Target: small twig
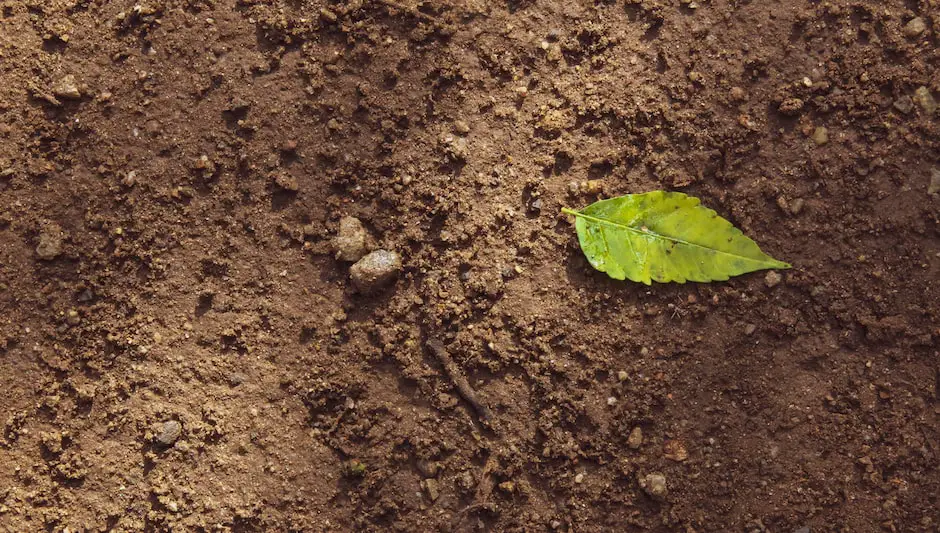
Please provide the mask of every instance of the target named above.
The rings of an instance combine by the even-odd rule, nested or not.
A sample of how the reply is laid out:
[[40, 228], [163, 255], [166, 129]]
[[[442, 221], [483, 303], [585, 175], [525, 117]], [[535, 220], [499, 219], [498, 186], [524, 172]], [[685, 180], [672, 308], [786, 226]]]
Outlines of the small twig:
[[471, 387], [451, 357], [443, 343], [437, 339], [431, 339], [426, 342], [429, 349], [442, 365], [446, 373], [450, 378], [456, 387], [460, 395], [474, 408], [482, 422], [493, 430], [493, 415], [489, 408], [483, 403], [479, 399], [476, 393]]

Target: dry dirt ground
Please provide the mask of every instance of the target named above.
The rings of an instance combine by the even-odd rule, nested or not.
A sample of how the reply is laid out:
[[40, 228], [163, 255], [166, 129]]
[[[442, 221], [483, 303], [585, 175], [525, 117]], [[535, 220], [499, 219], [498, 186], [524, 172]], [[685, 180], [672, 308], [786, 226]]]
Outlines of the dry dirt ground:
[[[936, 0], [539, 0], [496, 2], [481, 0], [0, 0], [0, 531], [193, 531], [934, 532], [940, 526], [938, 457], [940, 280], [940, 116], [940, 7]], [[562, 206], [581, 208], [597, 198], [657, 189], [687, 191], [736, 224], [772, 255], [795, 265], [779, 279], [758, 272], [722, 283], [646, 286], [609, 280], [586, 263]], [[378, 246], [402, 254], [404, 266], [397, 283], [375, 294], [357, 294], [330, 244], [344, 214], [361, 218]], [[485, 425], [426, 344], [439, 340], [493, 416]]]

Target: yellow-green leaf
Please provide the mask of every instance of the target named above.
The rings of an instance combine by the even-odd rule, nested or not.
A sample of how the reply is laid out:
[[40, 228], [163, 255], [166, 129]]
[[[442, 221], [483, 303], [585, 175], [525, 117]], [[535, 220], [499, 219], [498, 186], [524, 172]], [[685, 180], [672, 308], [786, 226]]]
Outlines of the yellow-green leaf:
[[757, 244], [714, 211], [701, 205], [699, 199], [676, 192], [654, 191], [648, 193], [627, 195], [597, 202], [580, 211], [565, 208], [561, 211], [576, 216], [576, 228], [582, 250], [593, 267], [618, 280], [628, 279], [650, 285], [652, 281], [663, 283], [693, 281], [698, 282], [721, 281], [733, 276], [764, 269], [787, 269], [792, 265], [774, 259], [761, 251]]

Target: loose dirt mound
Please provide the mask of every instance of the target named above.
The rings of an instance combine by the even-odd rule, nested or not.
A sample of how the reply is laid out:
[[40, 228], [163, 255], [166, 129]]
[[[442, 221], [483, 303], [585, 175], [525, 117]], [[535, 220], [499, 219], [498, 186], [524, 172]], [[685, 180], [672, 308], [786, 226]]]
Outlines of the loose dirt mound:
[[[642, 0], [585, 2], [355, 0], [337, 3], [303, 0], [0, 1], [0, 525], [3, 531], [800, 531], [935, 531], [938, 526], [938, 348], [940, 253], [938, 131], [940, 9], [931, 1]], [[756, 274], [713, 285], [644, 286], [611, 281], [586, 263], [561, 206], [581, 207], [600, 197], [658, 189], [680, 190], [699, 197], [794, 269], [780, 276]], [[349, 263], [336, 259], [332, 241], [345, 215], [364, 222], [366, 247], [400, 253], [403, 268], [393, 285], [362, 295], [349, 280]]]

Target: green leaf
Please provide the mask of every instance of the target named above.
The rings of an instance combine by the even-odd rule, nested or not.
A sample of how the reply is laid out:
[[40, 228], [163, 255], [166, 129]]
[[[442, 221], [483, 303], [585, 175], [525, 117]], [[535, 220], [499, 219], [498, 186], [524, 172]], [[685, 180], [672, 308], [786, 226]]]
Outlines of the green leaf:
[[654, 191], [648, 193], [627, 195], [597, 202], [580, 211], [564, 208], [562, 212], [576, 216], [576, 228], [582, 250], [593, 267], [618, 280], [628, 279], [650, 285], [652, 281], [682, 283], [686, 281], [705, 282], [726, 280], [732, 276], [765, 269], [787, 269], [792, 265], [774, 259], [762, 252], [756, 243], [712, 210], [700, 205], [699, 199], [676, 192]]

